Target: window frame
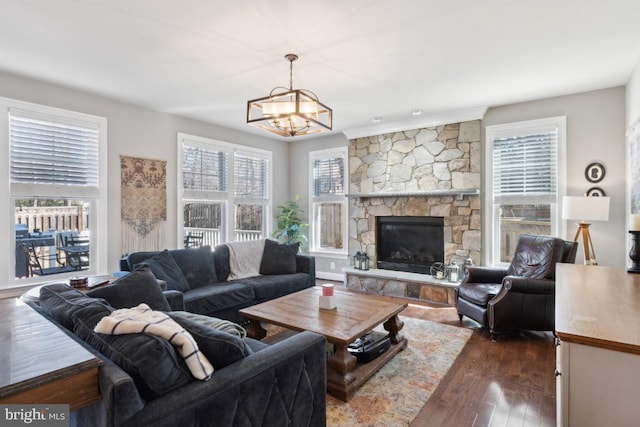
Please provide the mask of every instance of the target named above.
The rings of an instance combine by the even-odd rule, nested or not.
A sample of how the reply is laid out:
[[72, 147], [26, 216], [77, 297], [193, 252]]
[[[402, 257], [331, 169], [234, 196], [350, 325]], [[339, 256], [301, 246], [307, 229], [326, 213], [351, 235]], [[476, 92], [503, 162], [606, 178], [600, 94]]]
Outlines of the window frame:
[[[184, 133], [178, 133], [177, 142], [177, 186], [179, 205], [177, 216], [177, 234], [179, 238], [178, 245], [184, 240], [184, 203], [192, 202], [208, 204], [219, 202], [222, 206], [221, 228], [219, 238], [219, 243], [226, 243], [234, 240], [235, 204], [259, 204], [264, 205], [262, 238], [267, 238], [271, 234], [272, 211], [272, 192], [273, 170], [272, 152], [260, 149]], [[221, 191], [213, 191], [207, 194], [203, 193], [195, 194], [185, 197], [185, 192], [183, 180], [183, 148], [185, 144], [227, 153], [227, 166], [226, 189]], [[265, 197], [239, 197], [235, 195], [236, 180], [235, 171], [235, 155], [257, 157], [267, 162]]]
[[[344, 255], [348, 253], [348, 201], [346, 194], [348, 187], [349, 166], [348, 147], [339, 147], [337, 148], [309, 151], [309, 158], [309, 227], [310, 231], [309, 242], [309, 249], [310, 253]], [[342, 218], [342, 249], [334, 248], [323, 248], [319, 246], [317, 233], [321, 230], [319, 224], [316, 224], [315, 211], [314, 207], [318, 203], [337, 203], [341, 204]], [[314, 179], [315, 171], [315, 161], [333, 158], [342, 156], [344, 167], [344, 173], [342, 187], [344, 193], [331, 196], [316, 196]]]
[[[22, 198], [37, 198], [41, 199], [66, 198], [91, 200], [90, 216], [91, 220], [89, 227], [91, 238], [90, 266], [88, 270], [82, 270], [82, 275], [91, 275], [102, 274], [106, 271], [108, 250], [107, 244], [108, 224], [106, 211], [108, 192], [107, 166], [108, 124], [107, 118], [80, 112], [8, 98], [0, 97], [0, 109], [3, 113], [0, 119], [0, 132], [5, 141], [0, 150], [0, 157], [5, 160], [0, 163], [0, 174], [6, 177], [7, 184], [0, 189], [0, 197], [8, 201], [6, 209], [0, 209], [0, 224], [5, 224], [5, 236], [15, 236], [15, 200]], [[67, 186], [50, 184], [46, 185], [11, 184], [11, 165], [10, 116], [11, 110], [35, 116], [53, 123], [73, 124], [85, 124], [98, 130], [98, 158], [97, 191], [87, 195], [86, 187], [76, 186], [77, 192], [69, 192]], [[5, 277], [4, 284], [0, 285], [0, 289], [6, 289], [52, 281], [77, 275], [77, 272], [62, 273], [43, 277], [38, 276], [23, 278], [15, 278], [16, 248], [16, 238], [9, 238], [7, 243], [0, 248], [0, 256], [7, 260], [0, 268], [0, 276]]]
[[[485, 187], [484, 196], [484, 212], [483, 265], [508, 265], [500, 260], [500, 234], [499, 222], [500, 218], [499, 205], [494, 203], [494, 178], [493, 157], [495, 140], [500, 138], [513, 137], [536, 132], [547, 132], [554, 129], [557, 133], [556, 158], [556, 182], [554, 199], [549, 203], [549, 196], [545, 196], [545, 202], [551, 204], [551, 236], [565, 236], [565, 222], [561, 217], [562, 198], [566, 193], [566, 116], [557, 116], [542, 119], [528, 120], [496, 125], [486, 126], [485, 131], [485, 142], [486, 152], [484, 166]], [[541, 199], [534, 196], [515, 195], [510, 199], [517, 202], [542, 203]]]

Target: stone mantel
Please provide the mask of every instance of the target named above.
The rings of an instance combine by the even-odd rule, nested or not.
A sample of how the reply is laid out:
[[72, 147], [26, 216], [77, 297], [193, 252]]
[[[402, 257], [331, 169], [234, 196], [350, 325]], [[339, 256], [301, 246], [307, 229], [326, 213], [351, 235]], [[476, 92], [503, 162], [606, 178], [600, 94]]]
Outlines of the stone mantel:
[[456, 196], [460, 201], [464, 196], [473, 195], [480, 195], [480, 189], [464, 189], [458, 190], [452, 189], [450, 190], [433, 190], [409, 192], [404, 191], [400, 192], [366, 193], [351, 193], [346, 195], [347, 198], [377, 198], [400, 197], [428, 197], [451, 196]]

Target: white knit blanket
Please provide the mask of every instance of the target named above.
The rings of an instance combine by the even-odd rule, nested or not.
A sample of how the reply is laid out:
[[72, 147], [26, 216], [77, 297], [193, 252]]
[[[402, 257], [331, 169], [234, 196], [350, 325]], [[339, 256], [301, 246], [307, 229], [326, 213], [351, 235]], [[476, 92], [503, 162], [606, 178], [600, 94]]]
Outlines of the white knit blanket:
[[252, 277], [260, 275], [259, 271], [265, 244], [265, 239], [226, 243], [229, 249], [230, 257], [230, 269], [229, 280], [240, 279], [248, 277]]
[[176, 322], [163, 312], [151, 310], [148, 305], [143, 303], [134, 308], [120, 309], [101, 319], [94, 329], [98, 333], [113, 335], [140, 333], [157, 336], [165, 339], [170, 342], [184, 359], [192, 375], [199, 380], [209, 380], [214, 372], [214, 368], [203, 354], [199, 351], [198, 346], [193, 337]]

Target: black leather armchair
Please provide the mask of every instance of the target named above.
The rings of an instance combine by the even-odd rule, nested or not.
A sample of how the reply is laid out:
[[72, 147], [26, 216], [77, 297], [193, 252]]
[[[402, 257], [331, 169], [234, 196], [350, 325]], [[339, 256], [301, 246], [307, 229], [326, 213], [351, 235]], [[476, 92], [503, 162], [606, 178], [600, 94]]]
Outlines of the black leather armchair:
[[555, 327], [555, 266], [556, 262], [574, 263], [577, 250], [577, 242], [571, 242], [548, 236], [524, 234], [520, 236], [511, 264], [507, 267], [489, 267], [471, 266], [467, 268], [468, 273], [456, 291], [456, 307], [460, 320], [466, 316], [489, 328], [493, 340], [500, 331], [512, 329], [523, 329], [545, 331], [553, 331]]

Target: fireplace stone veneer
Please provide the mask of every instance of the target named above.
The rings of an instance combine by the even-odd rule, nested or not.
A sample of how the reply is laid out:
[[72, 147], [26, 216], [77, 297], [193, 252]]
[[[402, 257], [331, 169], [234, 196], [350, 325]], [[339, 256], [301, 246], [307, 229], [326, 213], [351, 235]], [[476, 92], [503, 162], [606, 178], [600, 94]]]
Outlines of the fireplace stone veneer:
[[[447, 265], [453, 260], [461, 262], [470, 256], [477, 265], [480, 261], [481, 240], [480, 189], [481, 155], [481, 120], [470, 121], [349, 140], [349, 208], [350, 212], [349, 235], [349, 252], [352, 256], [357, 251], [364, 251], [371, 257], [371, 265], [376, 265], [376, 216], [431, 216], [444, 218], [444, 261]], [[359, 275], [357, 269], [355, 274], [345, 273], [345, 284], [351, 289], [445, 303], [452, 303], [448, 295], [452, 288], [437, 281], [427, 274], [418, 280], [395, 280], [391, 278], [374, 277]], [[404, 287], [405, 291], [383, 291], [398, 286]], [[433, 297], [438, 292], [443, 292], [447, 297]], [[378, 283], [371, 286], [371, 280]]]

